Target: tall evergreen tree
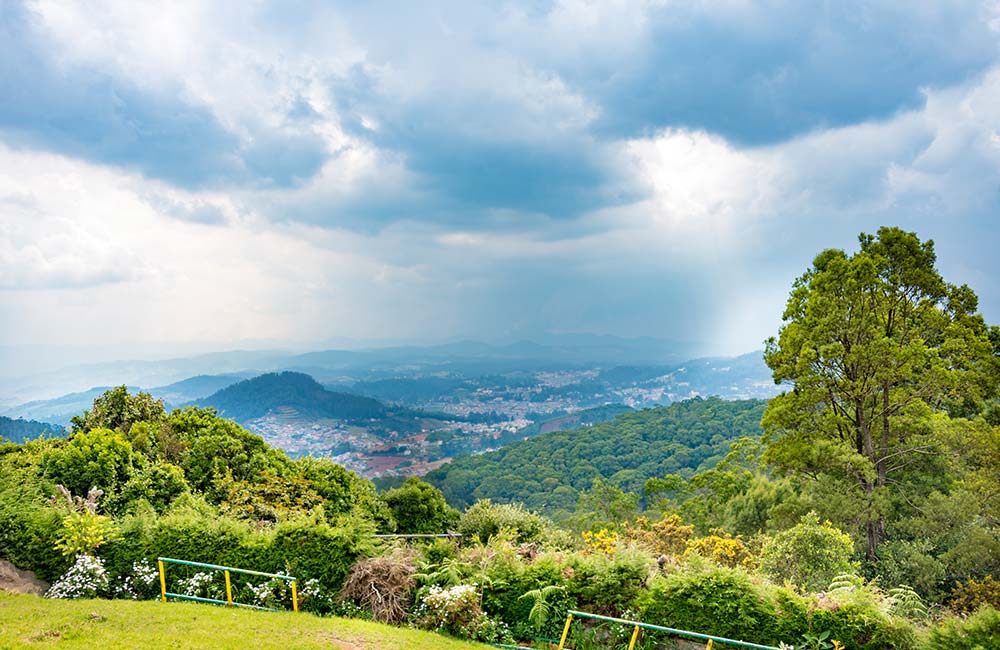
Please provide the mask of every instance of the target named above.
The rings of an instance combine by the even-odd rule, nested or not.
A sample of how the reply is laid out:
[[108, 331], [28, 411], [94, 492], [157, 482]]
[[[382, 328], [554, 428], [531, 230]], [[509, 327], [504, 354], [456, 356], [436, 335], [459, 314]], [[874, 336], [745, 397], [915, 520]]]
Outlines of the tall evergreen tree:
[[905, 501], [918, 476], [913, 470], [936, 452], [926, 416], [935, 411], [964, 416], [975, 415], [995, 393], [997, 382], [997, 329], [988, 327], [977, 311], [977, 298], [971, 288], [947, 284], [935, 267], [936, 257], [932, 240], [921, 242], [915, 234], [883, 226], [876, 235], [861, 234], [859, 251], [851, 256], [840, 250], [826, 250], [816, 257], [812, 267], [793, 284], [778, 337], [767, 341], [765, 358], [776, 382], [789, 382], [793, 387], [770, 402], [762, 419], [768, 446], [766, 458], [782, 469], [837, 483], [857, 508], [856, 520], [864, 528], [866, 559], [876, 561], [891, 503]]

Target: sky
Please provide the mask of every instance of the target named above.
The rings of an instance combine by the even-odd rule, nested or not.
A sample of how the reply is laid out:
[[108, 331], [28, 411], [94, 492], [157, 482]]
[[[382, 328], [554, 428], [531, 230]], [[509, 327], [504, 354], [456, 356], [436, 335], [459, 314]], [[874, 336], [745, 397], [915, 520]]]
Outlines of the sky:
[[708, 353], [733, 354], [758, 349], [778, 328], [791, 283], [824, 248], [856, 249], [858, 234], [893, 224], [934, 240], [944, 279], [974, 288], [987, 321], [1000, 323], [1000, 236], [1000, 2], [718, 0], [359, 3], [284, 1], [138, 3], [0, 0], [0, 343], [228, 348], [260, 343], [317, 346], [332, 342], [514, 340], [544, 333], [585, 332], [699, 342]]

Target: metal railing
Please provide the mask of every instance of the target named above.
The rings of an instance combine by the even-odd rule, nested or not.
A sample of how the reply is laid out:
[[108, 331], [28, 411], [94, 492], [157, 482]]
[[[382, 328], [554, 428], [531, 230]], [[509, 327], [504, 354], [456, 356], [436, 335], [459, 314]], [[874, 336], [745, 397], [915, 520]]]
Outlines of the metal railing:
[[705, 634], [682, 630], [618, 618], [599, 615], [573, 610], [567, 610], [567, 618], [557, 650], [564, 650], [573, 617], [586, 618], [608, 622], [621, 624], [625, 626], [633, 626], [633, 632], [629, 643], [628, 650], [634, 650], [641, 628], [709, 642], [706, 650], [710, 650], [715, 643], [760, 650], [780, 650], [780, 648]]
[[[231, 573], [260, 576], [286, 581], [290, 583], [293, 611], [298, 613], [298, 606], [297, 585], [295, 577], [281, 574], [275, 574], [224, 566], [163, 557], [158, 557], [158, 566], [162, 601], [167, 602], [167, 597], [183, 600], [201, 602], [268, 611], [278, 611], [270, 608], [234, 602], [232, 595]], [[222, 600], [174, 593], [166, 591], [166, 582], [165, 563], [207, 569], [224, 572], [226, 595], [226, 600]]]

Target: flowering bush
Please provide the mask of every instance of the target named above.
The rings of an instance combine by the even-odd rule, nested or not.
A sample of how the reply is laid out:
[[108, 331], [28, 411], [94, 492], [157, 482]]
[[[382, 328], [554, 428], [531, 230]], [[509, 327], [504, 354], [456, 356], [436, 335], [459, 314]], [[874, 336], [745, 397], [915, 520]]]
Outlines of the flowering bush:
[[319, 580], [312, 578], [306, 580], [297, 586], [300, 608], [315, 613], [325, 613], [339, 611], [337, 607], [337, 599], [332, 596], [323, 590]]
[[[256, 584], [250, 583], [247, 586], [251, 594], [255, 604], [262, 607], [278, 609], [283, 602], [289, 598], [290, 589], [284, 580], [276, 579], [273, 579]], [[318, 593], [318, 582], [316, 588]]]
[[154, 598], [159, 595], [158, 576], [158, 569], [150, 561], [135, 561], [131, 568], [131, 573], [120, 576], [112, 588], [112, 596], [116, 598], [139, 600]]
[[605, 528], [603, 528], [595, 532], [589, 531], [583, 531], [582, 536], [588, 550], [601, 552], [610, 557], [615, 552], [619, 539], [618, 533]]
[[49, 598], [61, 598], [65, 599], [82, 598], [92, 598], [106, 592], [109, 583], [108, 576], [101, 558], [88, 555], [78, 555], [72, 567], [57, 581], [53, 584], [45, 595]]
[[510, 631], [505, 623], [491, 619], [482, 611], [480, 595], [474, 585], [459, 585], [445, 589], [435, 585], [430, 588], [415, 612], [416, 622], [419, 627], [470, 639], [488, 642], [512, 642]]
[[189, 596], [206, 598], [221, 599], [224, 597], [224, 585], [220, 583], [219, 579], [222, 575], [221, 573], [203, 572], [198, 572], [188, 578], [183, 578], [177, 581], [178, 588], [182, 594]]

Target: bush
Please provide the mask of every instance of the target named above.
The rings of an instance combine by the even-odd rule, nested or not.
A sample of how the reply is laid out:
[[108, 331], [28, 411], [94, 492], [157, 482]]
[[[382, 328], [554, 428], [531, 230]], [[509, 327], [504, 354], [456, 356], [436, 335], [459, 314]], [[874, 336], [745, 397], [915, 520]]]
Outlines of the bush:
[[568, 594], [576, 599], [580, 606], [594, 613], [618, 616], [633, 606], [636, 599], [645, 588], [656, 567], [655, 560], [645, 552], [633, 550], [623, 550], [610, 557], [599, 554], [585, 556], [573, 555], [570, 560], [571, 576], [568, 580]]
[[789, 581], [804, 591], [818, 591], [828, 585], [835, 576], [851, 572], [855, 568], [851, 560], [854, 548], [851, 538], [827, 521], [821, 524], [815, 511], [803, 516], [799, 524], [776, 535], [765, 543], [762, 553], [760, 567], [765, 574], [780, 582]]
[[480, 596], [474, 585], [459, 585], [445, 589], [434, 586], [423, 599], [416, 613], [416, 622], [419, 627], [474, 640], [489, 642], [505, 641], [510, 642], [512, 638], [505, 625], [491, 620], [484, 612], [480, 603]]
[[[487, 613], [508, 623], [515, 638], [525, 639], [535, 636], [553, 637], [558, 635], [567, 609], [577, 609], [577, 600], [568, 587], [567, 574], [573, 574], [552, 558], [544, 555], [530, 564], [516, 561], [499, 561], [488, 567], [486, 583], [483, 588], [483, 608]], [[539, 630], [529, 619], [534, 602], [522, 596], [536, 590], [542, 590], [551, 586], [561, 586], [567, 588], [546, 595], [545, 600], [552, 614]]]
[[887, 611], [891, 606], [891, 599], [884, 599], [880, 593], [868, 587], [839, 592], [828, 599], [822, 599], [810, 612], [810, 631], [814, 633], [829, 631], [829, 639], [839, 641], [846, 647], [861, 650], [904, 650], [915, 647], [916, 639], [914, 628], [903, 619], [889, 615]]
[[459, 513], [447, 504], [440, 490], [412, 475], [401, 487], [387, 491], [383, 496], [383, 500], [391, 511], [399, 532], [406, 534], [433, 534], [445, 532], [457, 524]]
[[487, 499], [476, 502], [463, 513], [458, 522], [458, 532], [469, 538], [476, 536], [484, 543], [503, 529], [512, 530], [517, 543], [539, 542], [543, 540], [547, 531], [551, 524], [547, 519], [526, 509], [520, 504], [493, 504]]
[[980, 581], [971, 579], [964, 583], [960, 583], [952, 590], [950, 608], [959, 613], [971, 613], [986, 604], [994, 609], [1000, 609], [1000, 580], [994, 579], [992, 575], [988, 575]]
[[754, 562], [754, 556], [740, 538], [714, 535], [688, 540], [684, 554], [685, 559], [695, 555], [710, 560], [720, 565], [734, 568], [738, 566], [750, 567]]
[[78, 555], [69, 570], [52, 585], [45, 595], [49, 598], [71, 599], [78, 598], [93, 598], [106, 593], [109, 585], [108, 574], [101, 559], [90, 555]]
[[[704, 571], [687, 571], [656, 578], [649, 591], [639, 599], [639, 609], [644, 622], [696, 632], [773, 645], [780, 641], [789, 641], [788, 637], [778, 639], [777, 608], [743, 570], [715, 567]], [[797, 633], [791, 638], [799, 638]]]
[[645, 516], [638, 517], [631, 523], [626, 523], [624, 537], [656, 555], [679, 555], [683, 552], [693, 533], [695, 526], [683, 524], [680, 516], [676, 514], [665, 514], [658, 522], [652, 522]]
[[941, 625], [930, 630], [927, 637], [925, 645], [926, 650], [952, 650], [960, 648], [965, 648], [969, 650], [995, 650], [1000, 649], [1000, 612], [989, 606], [982, 608], [967, 619], [951, 618], [944, 621]]
[[851, 650], [904, 650], [915, 646], [914, 628], [904, 620], [888, 615], [889, 601], [882, 599], [881, 594], [865, 586], [808, 599], [786, 588], [754, 582], [744, 570], [715, 567], [705, 570], [691, 567], [686, 570], [656, 579], [650, 591], [639, 600], [642, 620], [649, 623], [770, 645], [781, 643], [801, 643], [808, 634], [814, 637], [827, 633], [830, 640], [836, 640]]
[[85, 494], [92, 488], [99, 488], [109, 495], [117, 491], [137, 472], [137, 463], [141, 462], [141, 456], [136, 455], [130, 443], [122, 433], [106, 429], [98, 429], [77, 433], [67, 442], [52, 448], [43, 456], [42, 463], [44, 475], [56, 483], [62, 484], [74, 494]]

